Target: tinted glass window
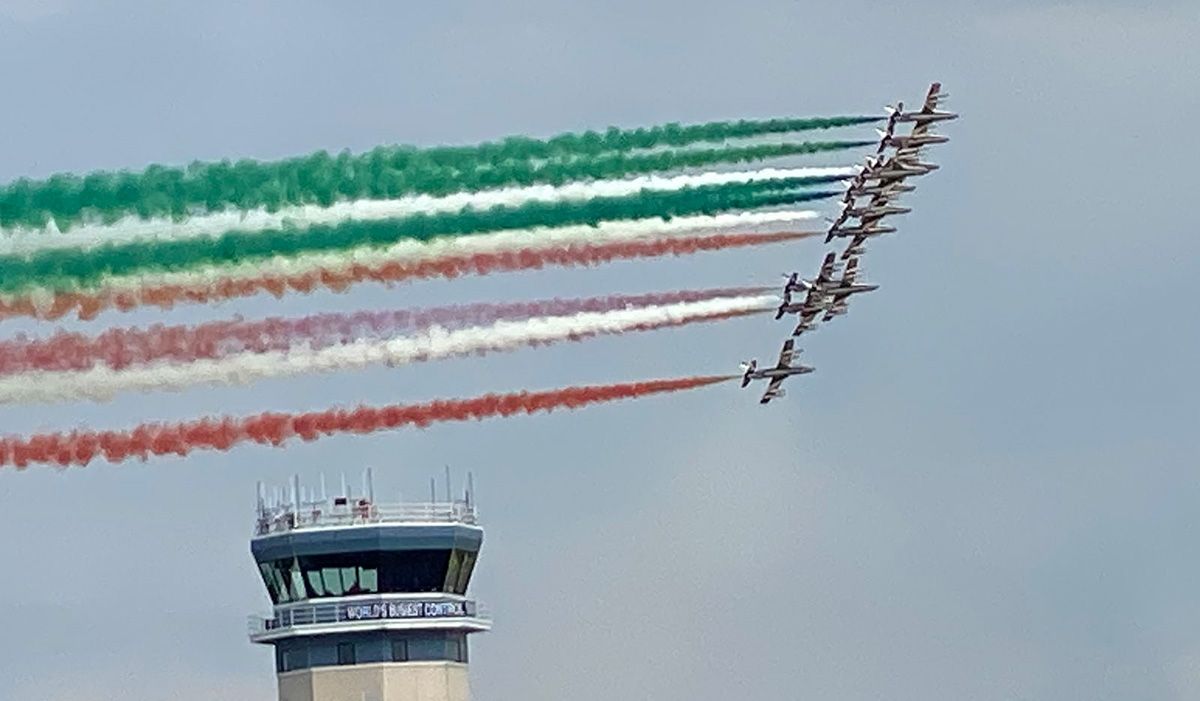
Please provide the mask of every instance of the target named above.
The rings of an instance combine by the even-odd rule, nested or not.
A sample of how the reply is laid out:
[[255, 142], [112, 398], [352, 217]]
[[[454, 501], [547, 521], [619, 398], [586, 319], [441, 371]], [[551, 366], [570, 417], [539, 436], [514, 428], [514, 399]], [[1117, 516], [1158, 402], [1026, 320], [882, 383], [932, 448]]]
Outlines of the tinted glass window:
[[293, 649], [283, 650], [280, 655], [280, 671], [286, 672], [305, 668], [309, 666], [308, 661], [307, 649], [299, 648], [301, 649]]
[[339, 643], [337, 646], [337, 657], [339, 665], [350, 665], [355, 664], [356, 659], [354, 645], [353, 643]]
[[391, 644], [391, 660], [395, 662], [400, 662], [409, 661], [408, 652], [407, 641], [402, 639], [397, 640], [393, 640]]
[[476, 553], [458, 550], [415, 550], [398, 552], [366, 552], [317, 555], [260, 563], [260, 571], [274, 604], [309, 599], [379, 593], [402, 593], [447, 592], [464, 594], [476, 559]]
[[457, 579], [454, 583], [453, 587], [450, 591], [457, 594], [464, 595], [468, 586], [471, 575], [477, 559], [478, 553], [470, 551], [463, 551], [463, 559]]

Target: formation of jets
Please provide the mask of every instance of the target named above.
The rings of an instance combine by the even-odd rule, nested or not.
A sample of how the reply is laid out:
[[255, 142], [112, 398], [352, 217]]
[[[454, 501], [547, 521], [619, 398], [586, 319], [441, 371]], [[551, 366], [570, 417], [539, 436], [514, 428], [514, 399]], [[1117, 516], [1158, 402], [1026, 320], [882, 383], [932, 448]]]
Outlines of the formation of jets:
[[[913, 191], [915, 186], [905, 181], [938, 170], [938, 165], [920, 160], [929, 146], [948, 142], [948, 137], [932, 132], [937, 123], [957, 119], [957, 114], [938, 109], [949, 94], [942, 92], [940, 83], [932, 83], [920, 110], [906, 111], [902, 103], [887, 108], [886, 127], [878, 131], [880, 138], [876, 153], [871, 155], [855, 176], [848, 181], [838, 214], [830, 223], [825, 243], [844, 238], [847, 242], [841, 253], [828, 252], [815, 276], [809, 280], [796, 273], [787, 276], [775, 319], [795, 314], [798, 323], [789, 339], [785, 340], [777, 365], [760, 369], [755, 359], [743, 364], [743, 388], [756, 380], [768, 380], [767, 388], [760, 401], [764, 404], [785, 394], [781, 384], [788, 376], [812, 373], [815, 368], [794, 363], [801, 351], [795, 349], [795, 338], [847, 312], [850, 298], [855, 295], [876, 290], [878, 285], [861, 283], [860, 260], [870, 239], [897, 231], [896, 227], [884, 222], [885, 218], [906, 214], [912, 208], [896, 205], [899, 194]], [[913, 124], [909, 134], [899, 134], [896, 130], [900, 124]]]

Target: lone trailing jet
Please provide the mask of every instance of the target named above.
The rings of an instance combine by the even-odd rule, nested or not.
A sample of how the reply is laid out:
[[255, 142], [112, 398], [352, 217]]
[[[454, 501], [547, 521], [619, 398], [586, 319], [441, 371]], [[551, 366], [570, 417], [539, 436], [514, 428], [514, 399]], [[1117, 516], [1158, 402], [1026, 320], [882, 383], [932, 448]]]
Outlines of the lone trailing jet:
[[[825, 287], [833, 281], [833, 276], [836, 272], [836, 253], [830, 252], [826, 256], [816, 277], [811, 280], [805, 280], [793, 273], [784, 289], [783, 300], [776, 312], [776, 319], [780, 319], [785, 314], [795, 313], [803, 316], [808, 315], [816, 317], [824, 307]], [[795, 303], [792, 299], [792, 294], [801, 290], [806, 291], [805, 299], [799, 303]]]
[[785, 393], [781, 386], [785, 378], [794, 375], [799, 375], [813, 372], [815, 368], [802, 365], [792, 365], [792, 361], [799, 351], [794, 351], [794, 340], [790, 338], [784, 342], [777, 366], [770, 368], [758, 369], [756, 359], [742, 365], [745, 369], [742, 381], [742, 387], [748, 386], [751, 381], [765, 379], [769, 380], [768, 385], [759, 403], [768, 404], [773, 398], [785, 396]]
[[855, 280], [858, 272], [858, 257], [851, 257], [840, 280], [836, 281], [834, 285], [828, 288], [828, 297], [829, 301], [825, 315], [822, 319], [823, 323], [829, 321], [836, 316], [843, 315], [848, 311], [848, 298], [852, 295], [876, 290], [880, 286], [871, 284], [856, 284]]

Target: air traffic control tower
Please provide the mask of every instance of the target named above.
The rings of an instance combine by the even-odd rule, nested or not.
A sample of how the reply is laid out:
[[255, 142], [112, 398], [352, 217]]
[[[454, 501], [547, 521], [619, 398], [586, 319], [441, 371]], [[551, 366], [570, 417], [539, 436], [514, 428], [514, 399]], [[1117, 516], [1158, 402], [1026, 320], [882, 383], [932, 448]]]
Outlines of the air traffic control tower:
[[259, 491], [257, 523], [251, 549], [273, 605], [273, 615], [250, 618], [250, 640], [274, 647], [279, 701], [467, 701], [470, 697], [468, 678], [468, 634], [490, 629], [490, 619], [465, 595], [482, 542], [470, 486], [461, 499], [415, 503], [376, 504], [369, 472], [364, 476], [363, 495], [354, 497], [343, 484], [339, 497], [305, 490], [296, 478], [286, 490]]

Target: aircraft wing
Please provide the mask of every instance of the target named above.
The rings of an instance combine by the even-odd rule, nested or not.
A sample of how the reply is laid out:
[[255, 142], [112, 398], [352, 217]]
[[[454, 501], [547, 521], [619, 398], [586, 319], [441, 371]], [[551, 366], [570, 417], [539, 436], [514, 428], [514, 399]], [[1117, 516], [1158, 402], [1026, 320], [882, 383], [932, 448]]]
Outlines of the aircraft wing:
[[820, 287], [828, 284], [832, 279], [836, 264], [836, 254], [832, 252], [827, 254], [817, 275], [813, 282], [814, 288]]
[[860, 226], [866, 228], [870, 227], [879, 222], [884, 218], [885, 214], [874, 213], [869, 211], [860, 216]]
[[849, 294], [841, 291], [850, 287], [854, 284], [856, 278], [858, 265], [858, 257], [850, 257], [842, 276], [837, 285], [831, 292], [831, 296], [826, 307], [826, 312], [821, 321], [830, 321], [846, 304], [846, 300]]
[[859, 258], [855, 257], [851, 257], [848, 262], [840, 282], [841, 286], [849, 286], [853, 284], [856, 278]]
[[817, 306], [804, 309], [799, 316], [799, 321], [796, 328], [792, 333], [793, 338], [800, 335], [805, 331], [809, 329], [812, 323], [821, 313], [823, 307]]
[[930, 113], [936, 110], [939, 104], [939, 101], [943, 96], [941, 92], [941, 82], [935, 82], [931, 84], [926, 96], [922, 109], [923, 112]]
[[923, 122], [917, 122], [913, 127], [910, 134], [915, 137], [918, 136], [923, 136], [929, 132], [933, 124], [932, 122], [925, 121]]
[[777, 377], [771, 379], [760, 401], [761, 404], [767, 404], [774, 398], [779, 395], [784, 378], [782, 377]]
[[[929, 114], [937, 111], [941, 99], [947, 96], [941, 92], [941, 82], [934, 82], [930, 86], [924, 101], [922, 108], [918, 114], [922, 113]], [[933, 123], [928, 121], [918, 121], [914, 126], [911, 132], [913, 136], [919, 136], [928, 133]]]
[[813, 286], [809, 291], [801, 306], [799, 313], [801, 317], [808, 316], [815, 316], [824, 307], [826, 293], [825, 289], [829, 281], [825, 281], [821, 287]]
[[[843, 259], [850, 259], [862, 252], [861, 251], [861, 246], [867, 241], [868, 237], [862, 234], [857, 234], [852, 237], [850, 244], [844, 250], [842, 256]], [[850, 251], [857, 251], [851, 255]]]
[[[793, 339], [789, 338], [784, 343], [781, 351], [777, 368], [780, 369], [786, 369], [791, 367], [791, 362], [795, 354], [794, 351], [794, 343]], [[775, 383], [774, 379], [771, 383]]]
[[827, 322], [836, 317], [837, 315], [845, 313], [847, 306], [847, 295], [843, 295], [836, 298], [831, 304], [822, 321]]

